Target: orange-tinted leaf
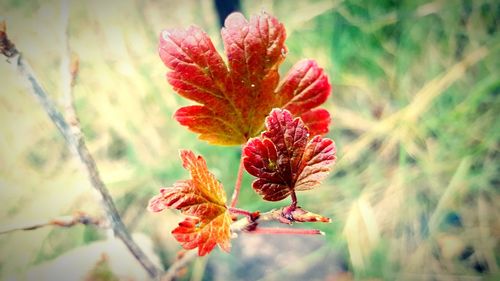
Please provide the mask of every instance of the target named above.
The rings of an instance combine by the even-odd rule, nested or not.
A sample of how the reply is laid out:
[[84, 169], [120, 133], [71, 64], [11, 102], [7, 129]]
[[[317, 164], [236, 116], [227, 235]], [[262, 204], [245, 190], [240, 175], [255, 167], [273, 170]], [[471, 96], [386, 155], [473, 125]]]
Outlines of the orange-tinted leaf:
[[266, 131], [262, 133], [260, 137], [249, 140], [243, 150], [244, 158], [244, 167], [250, 174], [257, 177], [251, 186], [267, 201], [278, 201], [284, 199], [294, 191], [308, 190], [318, 185], [327, 174], [335, 161], [335, 146], [332, 140], [317, 135], [310, 140], [308, 129], [300, 118], [294, 118], [288, 110], [274, 109], [266, 119]]
[[196, 157], [193, 152], [189, 151], [183, 150], [181, 156], [183, 163], [183, 167], [190, 171], [192, 178], [188, 180], [178, 181], [171, 187], [161, 189], [160, 194], [152, 198], [149, 203], [149, 211], [158, 212], [168, 208], [178, 209], [184, 214], [188, 216], [172, 233], [185, 249], [193, 249], [198, 247], [198, 254], [202, 256], [208, 253], [218, 244], [224, 251], [230, 251], [230, 225], [232, 221], [229, 213], [225, 204], [226, 200], [226, 195], [222, 186], [213, 175], [208, 170], [205, 160], [200, 156]]
[[[229, 15], [221, 32], [226, 53], [228, 57], [226, 65], [206, 33], [197, 27], [191, 27], [185, 30], [164, 30], [160, 36], [159, 53], [162, 60], [171, 71], [167, 75], [167, 79], [177, 93], [200, 104], [181, 108], [175, 114], [175, 119], [194, 132], [200, 134], [200, 138], [214, 144], [232, 145], [245, 143], [248, 139], [259, 134], [263, 128], [264, 119], [272, 108], [285, 106], [296, 116], [311, 114], [310, 110], [322, 104], [327, 98], [331, 89], [326, 74], [311, 60], [302, 61], [292, 68], [279, 89], [276, 89], [279, 82], [278, 67], [284, 59], [287, 51], [284, 43], [286, 36], [285, 28], [277, 19], [265, 13], [252, 17], [248, 22], [240, 12]], [[329, 113], [323, 110], [320, 123], [316, 122], [311, 134], [322, 134], [328, 131]]]

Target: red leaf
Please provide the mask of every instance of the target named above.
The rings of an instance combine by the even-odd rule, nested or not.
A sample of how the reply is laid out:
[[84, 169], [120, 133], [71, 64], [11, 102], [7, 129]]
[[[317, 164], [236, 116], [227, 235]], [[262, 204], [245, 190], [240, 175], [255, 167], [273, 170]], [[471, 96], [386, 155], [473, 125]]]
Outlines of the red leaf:
[[309, 131], [311, 136], [319, 135], [323, 135], [329, 132], [329, 125], [331, 122], [330, 113], [326, 110], [321, 108], [317, 108], [306, 112], [299, 116], [305, 124]]
[[185, 215], [190, 216], [180, 223], [178, 227], [171, 232], [185, 249], [193, 249], [198, 247], [198, 255], [203, 256], [210, 252], [217, 244], [224, 250], [228, 252], [230, 249], [230, 224], [233, 222], [225, 204], [226, 200], [226, 195], [222, 186], [213, 175], [208, 171], [205, 160], [200, 156], [196, 157], [193, 152], [184, 150], [180, 152], [183, 163], [183, 167], [190, 171], [192, 179], [180, 181], [178, 181], [171, 187], [161, 189], [160, 194], [152, 198], [149, 203], [149, 211], [158, 212], [168, 208], [178, 209]]
[[314, 60], [302, 60], [293, 66], [284, 79], [278, 91], [278, 92], [287, 102], [283, 107], [295, 115], [299, 115], [307, 111], [324, 103], [330, 94], [331, 88], [327, 77], [322, 69], [317, 64]]
[[326, 134], [331, 120], [328, 111], [321, 109], [314, 109], [326, 101], [331, 91], [331, 86], [325, 73], [314, 60], [302, 60], [292, 67], [279, 88], [278, 92], [284, 100], [282, 108], [289, 110], [295, 116], [300, 116], [308, 128], [311, 136]]
[[[322, 104], [327, 98], [331, 89], [327, 78], [322, 69], [318, 67], [314, 61], [308, 60], [299, 63], [290, 71], [281, 87], [277, 90], [279, 79], [278, 67], [284, 59], [287, 50], [284, 43], [286, 36], [285, 28], [276, 18], [264, 13], [258, 16], [253, 16], [248, 22], [240, 12], [229, 15], [221, 32], [228, 60], [227, 66], [216, 50], [208, 35], [197, 27], [191, 27], [185, 30], [164, 30], [160, 36], [159, 53], [162, 60], [171, 71], [167, 75], [168, 81], [179, 94], [200, 104], [181, 108], [175, 114], [175, 119], [194, 132], [200, 134], [200, 138], [214, 144], [232, 145], [245, 143], [248, 139], [259, 134], [263, 128], [263, 121], [272, 108], [286, 106], [294, 115], [299, 116]], [[313, 129], [312, 134], [328, 132], [328, 117], [323, 119], [319, 129]]]
[[260, 137], [249, 140], [243, 150], [245, 168], [250, 174], [257, 177], [252, 186], [267, 201], [278, 201], [287, 197], [294, 190], [298, 191], [311, 189], [318, 185], [327, 174], [335, 161], [335, 146], [332, 140], [318, 136], [309, 139], [309, 132], [303, 121], [299, 118], [294, 119], [288, 110], [274, 109], [266, 119], [266, 130]]

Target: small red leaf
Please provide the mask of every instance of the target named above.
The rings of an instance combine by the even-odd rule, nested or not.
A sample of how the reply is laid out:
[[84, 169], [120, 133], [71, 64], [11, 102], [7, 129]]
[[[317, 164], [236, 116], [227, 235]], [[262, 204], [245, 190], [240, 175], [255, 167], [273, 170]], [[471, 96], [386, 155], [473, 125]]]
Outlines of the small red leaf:
[[[213, 144], [232, 145], [244, 143], [250, 138], [259, 134], [263, 128], [263, 121], [273, 107], [286, 107], [296, 116], [312, 114], [311, 110], [321, 104], [327, 99], [331, 88], [325, 73], [313, 60], [302, 61], [292, 68], [279, 89], [276, 89], [279, 82], [278, 68], [284, 59], [287, 51], [285, 44], [286, 34], [284, 26], [274, 17], [265, 13], [252, 17], [248, 22], [241, 13], [233, 13], [227, 17], [221, 33], [227, 58], [227, 66], [217, 51], [207, 34], [197, 27], [191, 27], [185, 30], [164, 30], [160, 36], [159, 53], [164, 64], [171, 70], [167, 75], [167, 79], [177, 93], [200, 104], [181, 108], [175, 114], [176, 120], [194, 132], [200, 134], [200, 138]], [[329, 115], [323, 111], [321, 121], [310, 128], [313, 135], [326, 133], [328, 129]]]
[[173, 235], [181, 244], [185, 249], [192, 249], [198, 247], [198, 254], [202, 256], [208, 253], [218, 244], [224, 251], [230, 251], [230, 224], [233, 222], [225, 204], [226, 199], [226, 195], [222, 186], [213, 175], [209, 172], [204, 159], [200, 156], [196, 157], [193, 152], [184, 150], [180, 152], [183, 163], [183, 167], [190, 171], [191, 175], [191, 179], [176, 182], [172, 187], [162, 188], [159, 195], [153, 197], [150, 201], [148, 207], [150, 211], [158, 212], [168, 208], [178, 209], [185, 215], [190, 216], [180, 223], [178, 227], [172, 231]]
[[323, 135], [327, 133], [329, 129], [330, 120], [330, 114], [325, 109], [313, 109], [325, 102], [330, 94], [331, 90], [331, 86], [328, 80], [326, 73], [317, 64], [314, 60], [302, 60], [292, 67], [284, 79], [278, 91], [284, 100], [284, 105], [281, 107], [288, 110], [295, 116], [300, 116], [308, 128], [311, 136], [319, 135]]
[[329, 112], [326, 110], [321, 108], [317, 108], [306, 112], [299, 116], [307, 127], [311, 136], [320, 135], [325, 135], [329, 130], [329, 126], [331, 122], [331, 118]]
[[284, 79], [278, 91], [278, 92], [286, 102], [282, 108], [289, 110], [293, 115], [298, 116], [311, 109], [323, 104], [327, 99], [331, 91], [331, 87], [327, 76], [314, 60], [304, 60], [300, 61], [292, 67]]
[[243, 150], [244, 158], [244, 167], [250, 174], [257, 177], [251, 186], [267, 201], [278, 201], [284, 199], [294, 191], [308, 190], [319, 184], [326, 176], [335, 161], [335, 146], [332, 140], [319, 136], [309, 139], [309, 132], [303, 121], [299, 118], [294, 119], [288, 110], [274, 109], [266, 119], [266, 131], [262, 133], [261, 137], [249, 140]]

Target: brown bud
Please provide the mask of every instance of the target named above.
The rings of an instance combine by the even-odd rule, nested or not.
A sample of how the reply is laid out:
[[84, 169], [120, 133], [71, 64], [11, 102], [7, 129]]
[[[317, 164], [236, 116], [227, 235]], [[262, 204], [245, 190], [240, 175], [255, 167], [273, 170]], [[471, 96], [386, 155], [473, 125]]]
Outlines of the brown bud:
[[282, 210], [282, 217], [284, 221], [297, 222], [324, 222], [328, 223], [331, 222], [331, 219], [308, 211], [301, 208], [302, 207], [297, 207], [292, 210], [291, 206], [287, 206], [289, 207], [284, 207]]

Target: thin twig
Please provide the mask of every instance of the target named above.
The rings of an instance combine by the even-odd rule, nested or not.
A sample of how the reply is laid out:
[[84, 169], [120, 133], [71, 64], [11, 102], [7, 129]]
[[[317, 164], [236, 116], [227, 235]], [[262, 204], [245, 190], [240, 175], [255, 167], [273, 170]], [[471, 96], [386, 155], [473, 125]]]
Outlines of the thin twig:
[[85, 165], [91, 181], [101, 196], [102, 204], [113, 227], [113, 231], [125, 244], [129, 250], [145, 269], [151, 277], [157, 279], [159, 275], [159, 270], [144, 253], [140, 247], [134, 242], [130, 234], [123, 223], [120, 216], [106, 187], [100, 177], [94, 160], [90, 153], [86, 147], [81, 129], [74, 102], [73, 91], [74, 82], [78, 71], [78, 65], [77, 61], [71, 59], [71, 55], [68, 36], [69, 4], [67, 0], [61, 0], [61, 5], [63, 24], [63, 28], [62, 35], [64, 39], [65, 49], [63, 52], [63, 58], [61, 67], [63, 82], [63, 95], [65, 102], [65, 107], [71, 130], [77, 141], [77, 151], [81, 160]]
[[[323, 222], [327, 223], [330, 222], [330, 219], [305, 211], [297, 206], [293, 212], [285, 212], [283, 211], [290, 207], [285, 207], [281, 209], [274, 209], [270, 211], [264, 213], [260, 213], [256, 212], [251, 215], [236, 221], [231, 224], [231, 230], [233, 233], [242, 232], [246, 232], [250, 233], [258, 229], [262, 229], [262, 227], [258, 226], [260, 222], [269, 221], [274, 221], [290, 225], [294, 222]], [[308, 229], [305, 234], [322, 234], [321, 231], [314, 229]], [[289, 228], [280, 228], [286, 230], [283, 232], [289, 231]], [[303, 234], [301, 233], [293, 233], [296, 234]], [[299, 232], [303, 230], [298, 229]], [[279, 229], [278, 232], [282, 232]]]
[[229, 207], [228, 210], [231, 214], [238, 215], [242, 215], [247, 217], [251, 219], [255, 218], [259, 216], [259, 213], [257, 212], [252, 213], [249, 211], [233, 207]]
[[161, 281], [174, 281], [177, 276], [178, 271], [182, 268], [184, 267], [195, 258], [198, 256], [197, 251], [193, 250], [186, 252], [183, 256], [172, 263], [169, 268], [166, 272], [161, 278]]
[[309, 229], [287, 228], [283, 228], [273, 227], [275, 228], [268, 227], [270, 228], [262, 227], [258, 227], [253, 230], [246, 233], [255, 234], [275, 234], [302, 235], [324, 235], [324, 232], [321, 231], [316, 229]]
[[62, 115], [57, 109], [52, 101], [39, 82], [30, 65], [24, 59], [22, 55], [8, 38], [6, 32], [5, 23], [0, 23], [0, 51], [14, 67], [20, 76], [24, 78], [28, 82], [30, 91], [39, 102], [63, 136], [69, 148], [76, 153], [82, 163], [85, 167], [90, 181], [93, 187], [100, 194], [102, 205], [114, 233], [118, 238], [122, 240], [129, 250], [145, 269], [151, 278], [157, 279], [159, 275], [159, 270], [144, 253], [142, 250], [132, 239], [121, 219], [106, 186], [101, 179], [94, 160], [87, 148], [76, 117], [71, 122], [71, 127]]
[[83, 213], [77, 213], [72, 216], [63, 216], [59, 217], [49, 220], [45, 220], [34, 222], [27, 223], [20, 225], [19, 224], [13, 225], [5, 226], [0, 230], [0, 234], [5, 234], [17, 231], [25, 231], [32, 230], [48, 226], [71, 227], [78, 224], [87, 225], [92, 225], [103, 228], [107, 227], [107, 224], [101, 220], [90, 216]]
[[61, 45], [61, 64], [60, 62], [61, 91], [63, 98], [63, 103], [66, 110], [66, 118], [71, 119], [76, 116], [74, 108], [73, 99], [73, 90], [74, 82], [78, 73], [78, 64], [72, 66], [73, 63], [71, 57], [71, 53], [70, 49], [68, 32], [69, 20], [69, 4], [67, 0], [61, 0], [61, 13], [60, 36], [62, 44]]

